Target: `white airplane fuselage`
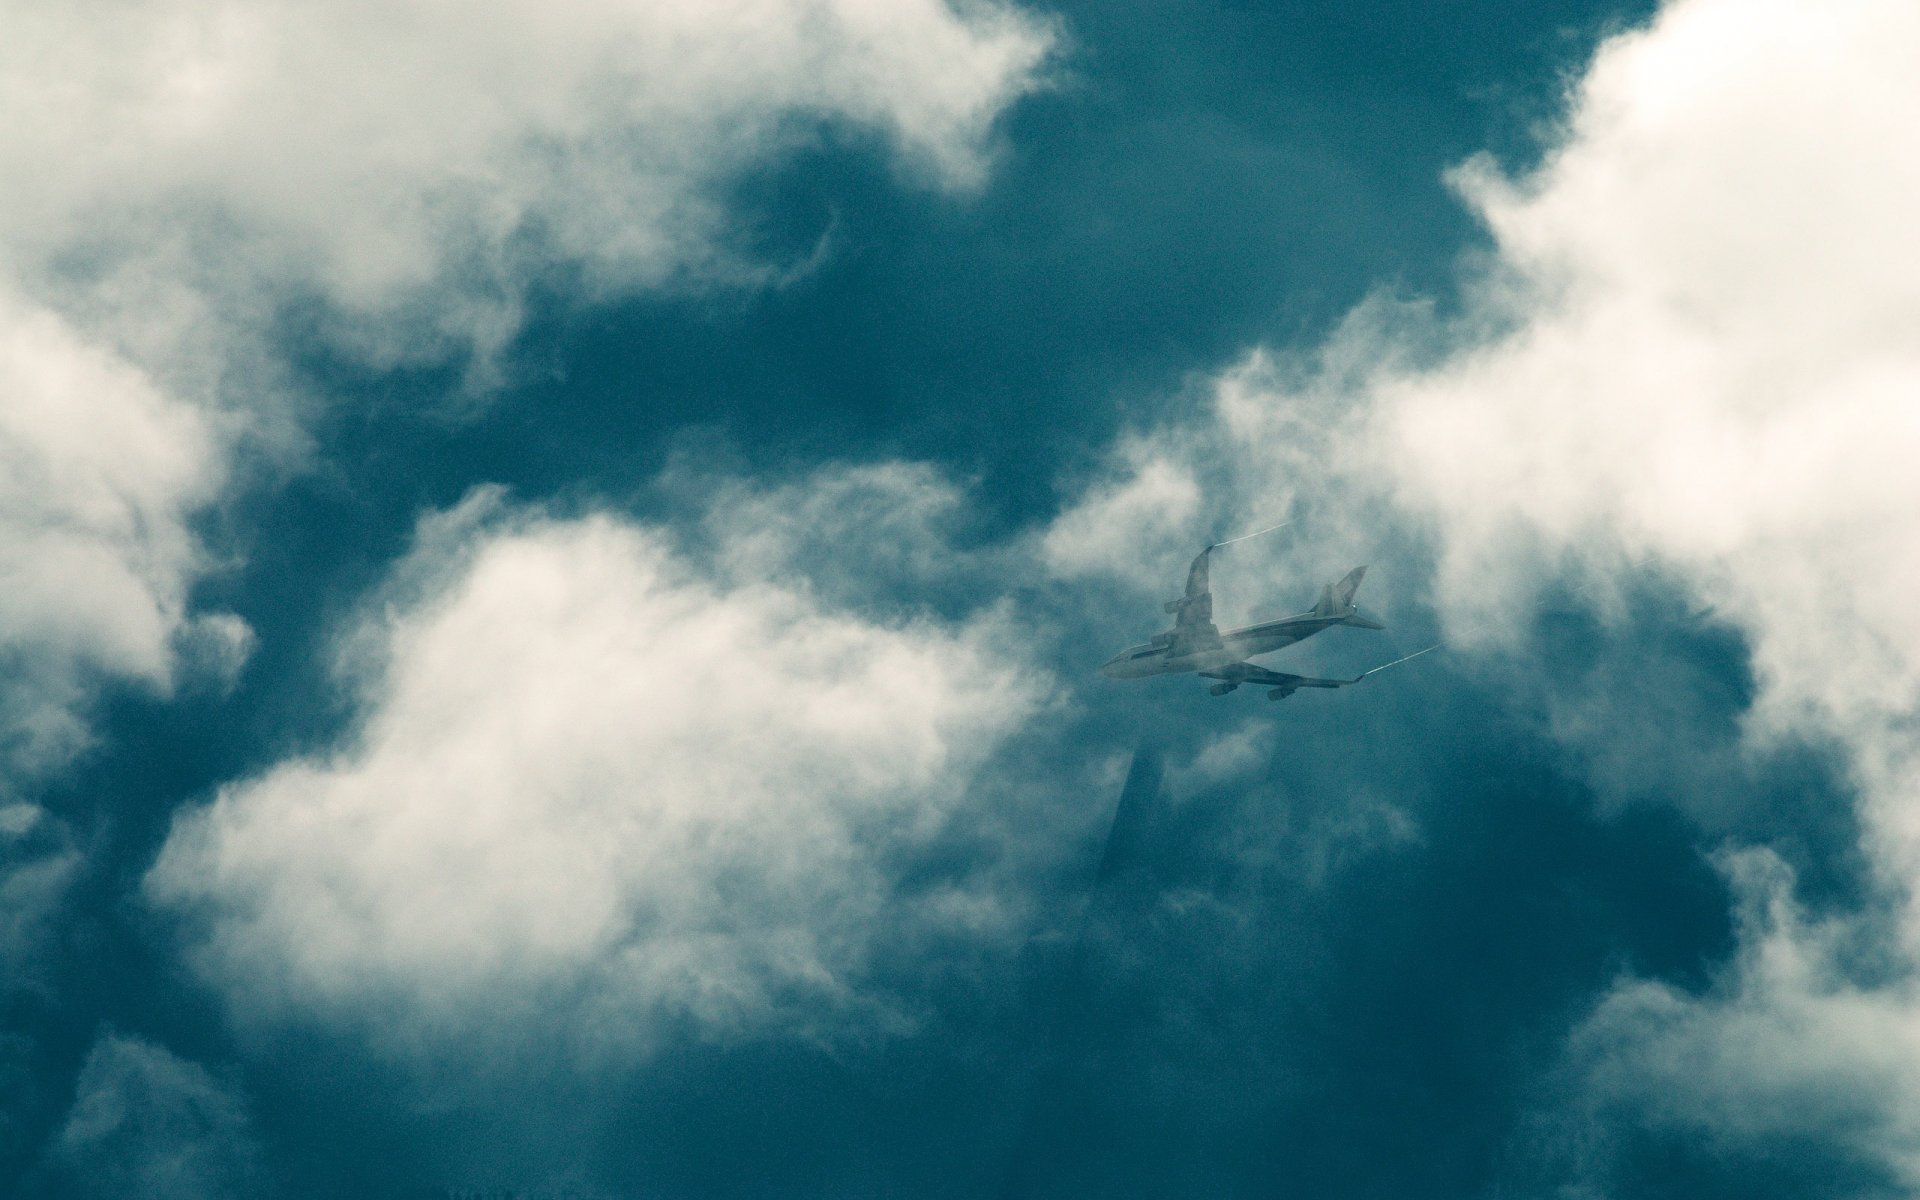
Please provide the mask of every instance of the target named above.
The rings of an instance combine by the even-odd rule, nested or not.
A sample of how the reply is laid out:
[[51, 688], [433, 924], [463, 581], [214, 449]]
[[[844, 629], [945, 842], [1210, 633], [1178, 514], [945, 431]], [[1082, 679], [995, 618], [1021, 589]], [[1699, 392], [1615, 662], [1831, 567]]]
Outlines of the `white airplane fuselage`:
[[1132, 647], [1104, 663], [1100, 671], [1109, 678], [1126, 679], [1173, 673], [1185, 673], [1213, 670], [1286, 647], [1334, 625], [1348, 623], [1345, 613], [1335, 616], [1309, 613], [1222, 632], [1217, 644], [1180, 648], [1173, 641], [1152, 642]]

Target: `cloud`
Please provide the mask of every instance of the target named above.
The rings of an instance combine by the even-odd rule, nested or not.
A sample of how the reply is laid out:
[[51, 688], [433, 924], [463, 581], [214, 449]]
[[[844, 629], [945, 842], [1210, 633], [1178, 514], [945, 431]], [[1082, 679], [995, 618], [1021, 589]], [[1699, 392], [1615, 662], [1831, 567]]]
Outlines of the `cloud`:
[[1793, 872], [1771, 851], [1756, 849], [1723, 855], [1720, 862], [1738, 899], [1740, 948], [1736, 959], [1706, 995], [1692, 995], [1656, 981], [1622, 979], [1574, 1034], [1569, 1056], [1577, 1084], [1572, 1106], [1570, 1147], [1582, 1170], [1604, 1180], [1623, 1130], [1647, 1129], [1702, 1140], [1722, 1154], [1762, 1159], [1790, 1147], [1813, 1147], [1882, 1169], [1908, 1193], [1920, 1183], [1920, 1003], [1910, 981], [1862, 987], [1849, 960], [1876, 956], [1850, 921], [1810, 918], [1793, 899]]
[[[41, 834], [2, 842], [8, 967], [30, 956], [81, 868], [79, 850], [41, 845], [62, 822], [17, 802], [91, 743], [88, 713], [102, 689], [232, 688], [252, 651], [253, 632], [236, 613], [196, 611], [193, 592], [227, 548], [201, 541], [217, 509], [299, 467], [313, 410], [350, 397], [316, 395], [294, 359], [317, 350], [370, 368], [453, 364], [481, 388], [497, 382], [532, 293], [583, 304], [644, 290], [776, 287], [796, 269], [765, 248], [740, 185], [829, 139], [881, 150], [909, 184], [964, 195], [988, 175], [999, 113], [1040, 84], [1053, 27], [999, 0], [784, 0], [471, 4], [166, 0], [63, 6], [0, 3], [0, 545], [0, 812]], [[525, 642], [502, 559], [544, 564], [558, 587], [531, 599], [589, 605], [587, 633], [625, 644], [637, 677], [602, 681], [584, 642], [550, 665], [584, 675], [527, 682], [523, 753], [554, 756], [555, 773], [460, 781], [473, 797], [419, 788], [401, 757], [465, 754], [479, 745], [373, 714], [361, 754], [293, 763], [220, 801], [236, 830], [205, 817], [201, 837], [229, 854], [189, 904], [206, 921], [208, 966], [293, 960], [285, 993], [245, 996], [261, 1014], [389, 1006], [419, 1026], [455, 1010], [486, 1024], [472, 982], [498, 983], [508, 1004], [546, 999], [609, 1030], [650, 1005], [713, 1029], [817, 998], [856, 1009], [866, 913], [904, 853], [955, 800], [970, 765], [1038, 694], [1002, 678], [989, 617], [949, 628], [907, 613], [864, 621], [797, 577], [688, 566], [659, 532], [600, 517], [575, 523], [497, 514], [467, 531], [489, 547], [428, 546], [409, 564], [422, 606], [472, 567], [503, 592], [477, 586], [464, 613], [506, 644]], [[466, 682], [408, 658], [433, 621], [395, 594], [417, 625], [367, 624], [355, 663], [417, 700], [544, 664], [478, 660]], [[602, 685], [602, 697], [647, 708], [654, 740], [627, 744], [617, 718], [582, 710], [576, 731], [541, 726], [541, 711]], [[300, 786], [318, 790], [331, 865], [275, 880], [282, 856], [302, 862]], [[653, 621], [700, 641], [648, 643], [590, 590], [597, 581], [628, 590]], [[928, 888], [903, 906], [929, 924], [992, 919], [975, 898]], [[353, 823], [393, 817], [388, 842], [355, 850]], [[739, 633], [773, 668], [709, 645]], [[734, 740], [707, 763], [702, 740], [719, 727]], [[533, 877], [476, 882], [474, 864]], [[796, 908], [756, 925], [756, 903]], [[333, 936], [307, 948], [305, 921]], [[385, 902], [377, 915], [327, 907]], [[467, 737], [492, 738], [478, 709]], [[715, 689], [734, 703], [681, 701]], [[427, 816], [456, 798], [457, 821]], [[711, 616], [676, 610], [711, 598]]]
[[181, 814], [146, 885], [153, 902], [187, 916], [195, 960], [247, 1018], [310, 1016], [365, 1029], [390, 1048], [448, 1032], [509, 1038], [531, 1017], [579, 1047], [644, 1046], [663, 1030], [687, 1026], [714, 1037], [775, 1022], [791, 1030], [895, 1019], [866, 985], [866, 965], [879, 944], [997, 920], [992, 901], [953, 881], [906, 885], [900, 874], [971, 789], [977, 768], [1040, 704], [1044, 687], [1009, 648], [991, 612], [952, 625], [925, 618], [866, 620], [820, 602], [798, 583], [738, 576], [721, 583], [659, 530], [604, 513], [568, 519], [513, 507], [487, 491], [426, 522], [380, 613], [349, 635], [342, 663], [361, 716], [347, 742], [224, 788], [211, 805]]
[[779, 580], [839, 604], [856, 605], [883, 597], [909, 596], [923, 603], [940, 586], [976, 571], [989, 554], [955, 554], [953, 541], [968, 516], [967, 495], [956, 482], [924, 462], [883, 461], [821, 469], [795, 482], [770, 487], [735, 477], [699, 474], [684, 462], [671, 467], [663, 483], [668, 490], [691, 494], [707, 507], [702, 525], [714, 551], [717, 568], [728, 580]]
[[1911, 708], [1920, 687], [1920, 629], [1907, 602], [1920, 578], [1920, 560], [1907, 533], [1920, 494], [1904, 464], [1920, 433], [1907, 396], [1920, 376], [1920, 356], [1900, 333], [1920, 311], [1920, 283], [1884, 264], [1908, 239], [1901, 212], [1920, 190], [1920, 156], [1896, 130], [1920, 96], [1885, 48], [1920, 42], [1920, 24], [1905, 5], [1855, 2], [1823, 10], [1698, 0], [1673, 6], [1652, 28], [1606, 45], [1580, 89], [1565, 142], [1533, 176], [1509, 182], [1482, 161], [1460, 172], [1461, 186], [1492, 228], [1503, 270], [1486, 303], [1515, 328], [1432, 371], [1379, 381], [1378, 432], [1405, 501], [1438, 517], [1447, 549], [1440, 569], [1447, 599], [1473, 603], [1477, 580], [1512, 558], [1516, 535], [1535, 539], [1545, 552], [1655, 560], [1752, 633], [1764, 713], [1780, 722], [1806, 718], [1848, 728]]
[[268, 1194], [245, 1100], [203, 1068], [143, 1039], [107, 1032], [94, 1043], [80, 1072], [73, 1107], [48, 1152], [49, 1166], [82, 1197], [148, 1197], [154, 1200], [212, 1200], [261, 1197]]
[[1031, 87], [1052, 39], [1046, 25], [996, 2], [954, 8], [943, 0], [760, 0], [720, 5], [685, 0], [637, 5], [608, 0], [553, 6], [514, 0], [451, 7], [433, 2], [234, 5], [218, 0], [144, 0], [127, 6], [8, 4], [0, 168], [6, 245], [46, 273], [80, 260], [89, 276], [154, 272], [228, 300], [318, 298], [332, 307], [340, 331], [380, 358], [413, 358], [463, 344], [496, 349], [515, 331], [526, 286], [557, 265], [577, 270], [598, 289], [630, 290], [680, 273], [738, 275], [759, 270], [736, 250], [722, 191], [739, 171], [791, 146], [825, 123], [876, 131], [934, 184], [964, 189], [983, 178], [991, 127], [1004, 106]]
[[[1879, 1055], [1907, 1043], [1919, 1010], [1911, 990], [1920, 832], [1912, 818], [1920, 761], [1914, 721], [1920, 674], [1920, 483], [1909, 466], [1920, 452], [1920, 348], [1899, 332], [1920, 316], [1920, 282], [1888, 264], [1915, 244], [1903, 211], [1920, 201], [1920, 154], [1896, 115], [1920, 110], [1920, 85], [1897, 63], [1920, 45], [1920, 18], [1906, 5], [1866, 2], [1820, 8], [1691, 0], [1603, 48], [1577, 94], [1565, 142], [1534, 175], [1511, 181], [1479, 162], [1459, 177], [1496, 237], [1501, 267], [1485, 301], [1510, 330], [1432, 370], [1379, 381], [1372, 432], [1403, 504], [1426, 515], [1441, 535], [1438, 595], [1465, 637], [1498, 625], [1499, 611], [1560, 562], [1603, 577], [1647, 564], [1744, 635], [1754, 692], [1744, 723], [1753, 750], [1798, 741], [1837, 747], [1859, 795], [1863, 848], [1885, 898], [1908, 913], [1898, 930], [1864, 914], [1837, 930], [1796, 925], [1779, 878], [1764, 884], [1775, 919], [1746, 922], [1739, 969], [1712, 997], [1688, 1001], [1652, 983], [1622, 986], [1583, 1035], [1610, 1048], [1598, 1082], [1621, 1119], [1681, 1124], [1756, 1157], [1786, 1134], [1911, 1182], [1916, 1161], [1911, 1080]], [[1868, 974], [1829, 947], [1844, 934], [1866, 940], [1894, 965]], [[1747, 838], [1790, 833], [1798, 816], [1775, 811], [1748, 825]], [[1692, 737], [1664, 745], [1685, 779]], [[1639, 738], [1639, 754], [1658, 753], [1660, 739]]]
[[169, 688], [182, 650], [215, 677], [238, 671], [248, 635], [233, 625], [188, 624], [187, 593], [206, 565], [192, 525], [232, 484], [237, 456], [284, 461], [299, 445], [303, 411], [278, 346], [287, 317], [318, 328], [330, 347], [375, 366], [468, 359], [484, 381], [518, 330], [530, 288], [562, 285], [591, 298], [669, 284], [759, 286], [785, 268], [759, 261], [727, 192], [742, 175], [834, 127], [883, 138], [913, 175], [940, 188], [967, 190], [984, 178], [997, 115], [1034, 85], [1053, 38], [1047, 24], [996, 2], [951, 7], [943, 0], [749, 0], [745, 3], [491, 0], [480, 4], [170, 0], [52, 5], [0, 0], [0, 325], [0, 651], [0, 743], [11, 766], [40, 771], [67, 761], [87, 741], [86, 702], [102, 679]]
[[20, 992], [44, 986], [41, 958], [49, 927], [80, 867], [80, 853], [71, 843], [67, 829], [36, 805], [17, 802], [0, 806], [0, 965], [7, 979], [0, 997], [17, 1000]]
[[[1606, 716], [1645, 702], [1640, 690], [1677, 684], [1692, 694], [1659, 698], [1675, 721], [1729, 706], [1739, 712], [1750, 770], [1781, 746], [1834, 747], [1857, 789], [1873, 885], [1911, 907], [1920, 870], [1920, 725], [1920, 473], [1919, 277], [1907, 268], [1917, 245], [1908, 213], [1920, 206], [1920, 148], [1907, 127], [1919, 104], [1920, 11], [1894, 0], [1819, 5], [1676, 0], [1647, 26], [1607, 40], [1571, 94], [1567, 117], [1542, 163], [1515, 177], [1483, 157], [1461, 167], [1453, 180], [1492, 234], [1491, 251], [1472, 262], [1458, 313], [1378, 297], [1314, 354], [1257, 353], [1219, 379], [1206, 417], [1115, 455], [1114, 483], [1062, 519], [1062, 531], [1155, 478], [1204, 478], [1217, 503], [1249, 517], [1301, 513], [1299, 542], [1279, 550], [1289, 571], [1344, 545], [1398, 545], [1409, 573], [1387, 595], [1434, 606], [1464, 667], [1501, 678], [1523, 705], [1547, 698], [1548, 727], [1569, 737], [1609, 779], [1678, 779], [1710, 788], [1689, 733], [1632, 740]], [[1803, 1061], [1851, 1061], [1849, 1020], [1795, 1016], [1852, 1012], [1903, 1028], [1913, 1007], [1907, 990], [1832, 990], [1807, 1003], [1756, 967], [1677, 1017], [1688, 1046], [1718, 1046], [1712, 1077], [1723, 1096], [1699, 1120], [1739, 1125], [1739, 1094], [1764, 1107], [1780, 1088], [1760, 1049], [1741, 1050], [1742, 1028], [1801, 1029]], [[1533, 640], [1545, 604], [1582, 609], [1601, 637], [1631, 645], [1647, 591], [1679, 591], [1743, 641], [1751, 687], [1703, 671], [1700, 641], [1670, 640], [1692, 663], [1665, 662], [1644, 646], [1645, 671], [1567, 671]], [[1879, 1111], [1860, 1146], [1892, 1164], [1912, 1163], [1904, 1105], [1866, 1075], [1851, 1102]], [[1619, 1071], [1645, 1068], [1654, 1084], [1616, 1090], [1655, 1103], [1658, 1056], [1622, 1052]], [[1909, 915], [1890, 952], [1912, 972], [1920, 916]], [[1623, 992], [1610, 1013], [1658, 1009], [1658, 988]], [[1748, 837], [1791, 828], [1791, 813], [1749, 813]], [[1790, 935], [1749, 930], [1748, 957], [1794, 943]], [[1621, 1019], [1623, 1040], [1652, 1035], [1659, 1022]], [[1845, 1090], [1845, 1070], [1812, 1072]]]
[[0, 542], [0, 647], [7, 663], [0, 689], [0, 747], [13, 770], [33, 772], [65, 761], [88, 740], [80, 706], [93, 681], [115, 676], [163, 690], [172, 682], [172, 639], [181, 626], [189, 583], [202, 565], [187, 519], [221, 486], [225, 437], [217, 420], [168, 396], [149, 375], [51, 312], [0, 292]]
[[1136, 575], [1147, 562], [1168, 562], [1195, 551], [1195, 521], [1200, 515], [1201, 488], [1192, 473], [1164, 450], [1141, 438], [1125, 442], [1117, 453], [1129, 466], [1121, 477], [1101, 482], [1049, 526], [1041, 539], [1041, 557], [1052, 574], [1064, 578], [1117, 572], [1124, 578]]

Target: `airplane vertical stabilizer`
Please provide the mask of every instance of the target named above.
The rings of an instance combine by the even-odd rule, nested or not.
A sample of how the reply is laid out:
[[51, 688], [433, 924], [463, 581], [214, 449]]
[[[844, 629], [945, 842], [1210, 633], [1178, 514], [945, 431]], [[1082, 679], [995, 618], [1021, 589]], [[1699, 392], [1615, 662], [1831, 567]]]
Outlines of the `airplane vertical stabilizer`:
[[1355, 568], [1339, 581], [1325, 586], [1313, 611], [1315, 615], [1326, 617], [1341, 617], [1350, 615], [1354, 596], [1363, 578], [1367, 567], [1361, 566]]

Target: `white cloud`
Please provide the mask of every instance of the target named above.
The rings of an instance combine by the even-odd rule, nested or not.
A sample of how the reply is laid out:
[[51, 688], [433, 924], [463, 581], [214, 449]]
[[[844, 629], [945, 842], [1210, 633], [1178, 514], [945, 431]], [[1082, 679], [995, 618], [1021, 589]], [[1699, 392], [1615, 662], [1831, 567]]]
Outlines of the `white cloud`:
[[269, 1195], [246, 1105], [236, 1091], [199, 1066], [143, 1039], [107, 1032], [94, 1043], [81, 1070], [72, 1109], [48, 1151], [49, 1164], [81, 1197], [144, 1197], [153, 1200], [213, 1200]]
[[225, 439], [216, 421], [166, 395], [145, 372], [88, 339], [58, 316], [0, 293], [0, 564], [0, 643], [9, 661], [0, 690], [0, 740], [6, 762], [17, 770], [36, 771], [65, 760], [87, 740], [80, 706], [95, 679], [113, 675], [164, 689], [172, 679], [171, 641], [186, 608], [186, 588], [201, 564], [186, 517], [219, 487]]
[[1649, 560], [1748, 636], [1758, 690], [1751, 732], [1835, 741], [1847, 751], [1864, 799], [1870, 852], [1903, 892], [1920, 869], [1920, 827], [1910, 817], [1920, 757], [1913, 721], [1920, 685], [1920, 413], [1920, 347], [1906, 333], [1920, 316], [1920, 279], [1894, 266], [1920, 249], [1906, 212], [1920, 202], [1920, 146], [1906, 132], [1906, 115], [1920, 110], [1920, 82], [1902, 65], [1920, 45], [1920, 15], [1908, 5], [1864, 0], [1825, 7], [1690, 0], [1670, 7], [1651, 28], [1605, 45], [1577, 95], [1565, 143], [1532, 177], [1506, 182], [1481, 163], [1462, 177], [1497, 238], [1504, 275], [1488, 302], [1512, 329], [1430, 370], [1376, 379], [1375, 444], [1404, 504], [1434, 521], [1442, 537], [1439, 598], [1466, 633], [1529, 582], [1536, 555], [1612, 570]]
[[[1540, 670], [1519, 644], [1548, 585], [1584, 584], [1603, 620], [1621, 617], [1619, 580], [1654, 576], [1689, 593], [1747, 638], [1757, 693], [1744, 727], [1755, 750], [1796, 739], [1839, 749], [1859, 789], [1866, 849], [1888, 891], [1912, 906], [1920, 865], [1920, 455], [1920, 234], [1920, 145], [1910, 126], [1920, 107], [1920, 10], [1904, 0], [1858, 0], [1818, 5], [1769, 0], [1676, 0], [1646, 28], [1609, 39], [1571, 96], [1569, 116], [1545, 162], [1517, 179], [1478, 159], [1457, 172], [1461, 193], [1485, 219], [1495, 242], [1455, 319], [1379, 300], [1367, 306], [1315, 357], [1256, 356], [1221, 380], [1210, 420], [1159, 439], [1160, 475], [1204, 477], [1218, 500], [1254, 517], [1304, 506], [1303, 545], [1396, 538], [1437, 560], [1430, 596], [1456, 646], [1499, 653], [1500, 670]], [[1685, 1007], [1689, 1044], [1721, 1046], [1713, 1121], [1737, 1121], [1740, 1088], [1760, 1106], [1779, 1091], [1759, 1051], [1742, 1052], [1737, 1031], [1759, 1022], [1797, 1029], [1794, 997], [1752, 970], [1715, 998]], [[1859, 1103], [1895, 1105], [1859, 1150], [1911, 1171], [1913, 1120], [1866, 1076]], [[1899, 989], [1818, 1000], [1819, 1013], [1859, 1010], [1903, 1030], [1915, 1006]], [[1850, 1061], [1848, 1024], [1807, 1020], [1805, 1055]], [[1608, 704], [1560, 705], [1551, 718], [1578, 740], [1629, 737], [1586, 720]], [[1686, 672], [1611, 673], [1623, 703]], [[1920, 913], [1909, 912], [1895, 956], [1919, 968]], [[1633, 740], [1634, 754], [1689, 753], [1685, 736]], [[1134, 448], [1115, 467], [1121, 477], [1148, 478]], [[1844, 1069], [1821, 1075], [1844, 1089]]]
[[733, 253], [721, 189], [743, 168], [785, 148], [823, 122], [877, 130], [937, 184], [966, 188], [982, 178], [991, 126], [1008, 101], [1031, 88], [1052, 36], [1044, 25], [996, 2], [952, 7], [944, 0], [750, 0], [732, 3], [496, 0], [453, 6], [431, 0], [238, 3], [216, 0], [50, 5], [21, 0], [0, 6], [10, 35], [0, 53], [0, 209], [10, 214], [0, 238], [27, 263], [83, 256], [90, 271], [131, 265], [231, 299], [319, 295], [368, 352], [403, 358], [465, 342], [488, 350], [513, 333], [525, 286], [556, 264], [579, 268], [597, 287], [623, 289], [656, 283], [678, 272], [738, 274], [759, 269]]
[[1920, 692], [1920, 627], [1908, 602], [1920, 584], [1920, 551], [1906, 534], [1920, 505], [1920, 485], [1906, 467], [1920, 442], [1920, 418], [1907, 398], [1920, 380], [1920, 355], [1904, 333], [1920, 315], [1920, 281], [1888, 265], [1915, 247], [1904, 213], [1920, 192], [1920, 152], [1901, 131], [1920, 94], [1892, 48], [1920, 45], [1920, 20], [1908, 5], [1863, 2], [1819, 7], [1696, 0], [1674, 6], [1652, 29], [1607, 45], [1580, 90], [1566, 143], [1535, 176], [1510, 184], [1479, 164], [1461, 178], [1499, 240], [1515, 331], [1435, 370], [1381, 382], [1380, 431], [1406, 500], [1441, 517], [1449, 550], [1442, 571], [1449, 600], [1472, 600], [1475, 579], [1509, 555], [1508, 526], [1525, 530], [1552, 551], [1588, 552], [1595, 543], [1677, 568], [1705, 598], [1752, 630], [1769, 712], [1851, 724], [1909, 709]]
[[717, 582], [653, 529], [603, 514], [567, 520], [508, 508], [486, 493], [427, 523], [382, 616], [356, 631], [343, 660], [362, 712], [356, 732], [337, 750], [284, 763], [180, 817], [147, 884], [154, 901], [190, 915], [199, 963], [247, 1015], [363, 1020], [391, 1047], [436, 1029], [512, 1036], [538, 1005], [543, 1025], [587, 1043], [645, 1044], [664, 1018], [716, 1033], [778, 1019], [792, 1029], [871, 1005], [862, 974], [873, 945], [946, 925], [993, 919], [991, 900], [945, 887], [912, 895], [897, 890], [898, 861], [936, 833], [986, 756], [1035, 709], [1041, 687], [1006, 651], [990, 614], [956, 627], [921, 620], [866, 621], [819, 603], [803, 588], [759, 578]]
[[433, 0], [234, 3], [230, 0], [0, 1], [0, 399], [0, 652], [0, 740], [10, 765], [42, 770], [65, 761], [88, 738], [83, 710], [96, 682], [111, 677], [170, 687], [180, 649], [214, 672], [237, 670], [247, 638], [232, 626], [186, 624], [186, 593], [202, 567], [189, 526], [224, 491], [237, 451], [297, 445], [295, 411], [270, 330], [292, 306], [315, 318], [341, 348], [376, 365], [469, 356], [483, 378], [518, 329], [528, 288], [564, 276], [598, 295], [682, 281], [736, 286], [772, 282], [783, 268], [756, 261], [724, 194], [740, 175], [831, 125], [877, 133], [927, 182], [962, 190], [982, 179], [997, 115], [1035, 82], [1053, 35], [1045, 24], [992, 0], [953, 8], [944, 0], [490, 1], [452, 5]]
[[1188, 764], [1171, 766], [1167, 771], [1166, 789], [1173, 798], [1184, 800], [1206, 788], [1242, 779], [1266, 764], [1272, 756], [1279, 734], [1272, 721], [1252, 717], [1229, 731], [1207, 740]]
[[1040, 557], [1052, 573], [1063, 578], [1112, 573], [1124, 578], [1138, 578], [1150, 567], [1167, 568], [1153, 572], [1157, 587], [1174, 577], [1175, 561], [1194, 553], [1201, 502], [1200, 488], [1190, 469], [1144, 438], [1127, 441], [1117, 453], [1127, 466], [1120, 478], [1096, 484], [1087, 495], [1050, 525], [1040, 542]]
[[819, 470], [801, 480], [774, 487], [756, 486], [735, 478], [700, 478], [679, 467], [667, 473], [669, 489], [707, 492], [705, 528], [717, 555], [716, 565], [726, 578], [741, 581], [772, 580], [804, 588], [832, 602], [853, 604], [894, 593], [926, 596], [930, 586], [977, 568], [987, 554], [956, 555], [950, 534], [966, 517], [965, 494], [957, 484], [927, 464], [885, 461]]
[[1390, 613], [1397, 600], [1387, 546], [1400, 519], [1380, 495], [1381, 480], [1365, 460], [1364, 407], [1356, 396], [1374, 369], [1406, 357], [1394, 338], [1407, 320], [1426, 311], [1376, 301], [1357, 310], [1334, 337], [1310, 357], [1281, 356], [1259, 349], [1212, 381], [1198, 421], [1127, 438], [1111, 453], [1106, 473], [1058, 516], [1040, 540], [1038, 556], [1053, 577], [1069, 580], [1100, 575], [1129, 582], [1140, 591], [1169, 597], [1178, 589], [1194, 554], [1211, 539], [1286, 523], [1271, 534], [1217, 552], [1213, 568], [1216, 619], [1224, 624], [1310, 607], [1321, 585], [1359, 564], [1376, 564], [1361, 600], [1370, 608]]
[[[1573, 1036], [1570, 1059], [1579, 1085], [1572, 1116], [1578, 1138], [1646, 1127], [1703, 1140], [1722, 1154], [1762, 1156], [1784, 1145], [1819, 1145], [1890, 1170], [1903, 1189], [1920, 1188], [1920, 997], [1909, 980], [1870, 988], [1851, 981], [1846, 959], [1861, 952], [1859, 932], [1842, 920], [1813, 921], [1794, 903], [1792, 873], [1771, 852], [1750, 849], [1721, 860], [1739, 900], [1740, 949], [1736, 960], [1708, 994], [1697, 997], [1651, 980], [1623, 980]], [[1574, 1155], [1602, 1179], [1608, 1168], [1607, 1146], [1586, 1146]]]

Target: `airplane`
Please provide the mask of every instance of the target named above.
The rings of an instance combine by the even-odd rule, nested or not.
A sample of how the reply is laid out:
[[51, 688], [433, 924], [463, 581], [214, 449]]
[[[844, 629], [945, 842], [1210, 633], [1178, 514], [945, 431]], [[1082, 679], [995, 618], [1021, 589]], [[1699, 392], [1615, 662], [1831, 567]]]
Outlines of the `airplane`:
[[1166, 603], [1165, 611], [1175, 616], [1175, 627], [1144, 644], [1129, 648], [1102, 665], [1101, 672], [1110, 678], [1129, 679], [1169, 673], [1194, 673], [1220, 681], [1209, 687], [1211, 695], [1226, 695], [1244, 684], [1267, 687], [1269, 700], [1279, 700], [1302, 688], [1336, 688], [1354, 685], [1385, 667], [1377, 667], [1351, 679], [1315, 678], [1270, 670], [1244, 660], [1288, 646], [1336, 625], [1381, 630], [1385, 626], [1365, 616], [1352, 603], [1367, 567], [1356, 567], [1338, 582], [1325, 585], [1314, 608], [1298, 615], [1222, 632], [1213, 624], [1209, 572], [1210, 554], [1218, 544], [1203, 549], [1190, 566], [1184, 597]]

